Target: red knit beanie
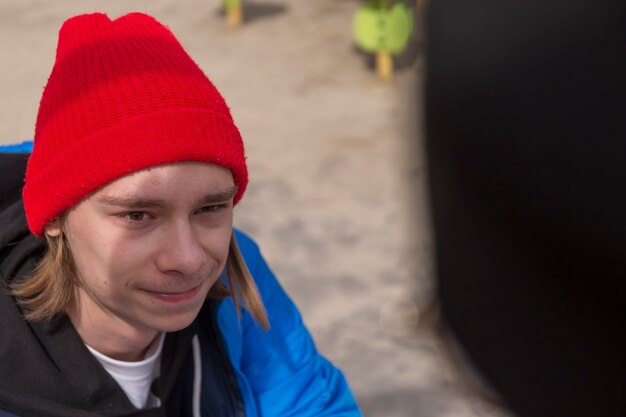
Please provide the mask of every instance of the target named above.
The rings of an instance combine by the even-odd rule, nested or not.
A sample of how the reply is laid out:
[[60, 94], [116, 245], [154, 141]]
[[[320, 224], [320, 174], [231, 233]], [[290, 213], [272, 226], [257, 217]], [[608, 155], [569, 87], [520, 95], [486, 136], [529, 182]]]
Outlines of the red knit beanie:
[[54, 218], [102, 186], [122, 176], [154, 165], [184, 161], [198, 161], [216, 164], [230, 169], [238, 189], [234, 199], [235, 203], [243, 196], [247, 183], [247, 171], [242, 140], [224, 100], [214, 86], [188, 55], [170, 31], [150, 16], [138, 13], [129, 14], [112, 21], [103, 13], [75, 16], [66, 21], [60, 30], [55, 63], [42, 97], [37, 120], [33, 150], [27, 167], [23, 197], [29, 228], [35, 235], [42, 236], [44, 226]]

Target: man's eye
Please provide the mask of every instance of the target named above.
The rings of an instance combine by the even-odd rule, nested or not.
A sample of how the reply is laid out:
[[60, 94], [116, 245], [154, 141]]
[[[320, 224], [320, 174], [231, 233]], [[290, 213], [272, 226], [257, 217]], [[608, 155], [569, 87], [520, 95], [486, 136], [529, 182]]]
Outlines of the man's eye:
[[217, 211], [226, 207], [228, 205], [224, 204], [219, 204], [215, 205], [211, 205], [202, 207], [196, 212], [201, 213], [209, 213]]
[[134, 222], [138, 222], [147, 219], [148, 216], [146, 212], [136, 211], [134, 212], [130, 212], [126, 213], [123, 217], [127, 220]]

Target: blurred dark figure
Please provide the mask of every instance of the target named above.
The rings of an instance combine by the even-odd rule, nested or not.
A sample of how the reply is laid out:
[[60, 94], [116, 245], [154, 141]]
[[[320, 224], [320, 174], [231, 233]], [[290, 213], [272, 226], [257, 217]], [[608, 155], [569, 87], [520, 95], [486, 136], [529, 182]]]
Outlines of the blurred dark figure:
[[535, 417], [626, 416], [625, 362], [626, 214], [626, 3], [622, 0], [566, 1], [562, 0], [502, 1], [439, 0], [430, 2], [427, 23], [427, 148], [436, 245], [439, 291], [444, 318], [469, 357], [517, 415]]

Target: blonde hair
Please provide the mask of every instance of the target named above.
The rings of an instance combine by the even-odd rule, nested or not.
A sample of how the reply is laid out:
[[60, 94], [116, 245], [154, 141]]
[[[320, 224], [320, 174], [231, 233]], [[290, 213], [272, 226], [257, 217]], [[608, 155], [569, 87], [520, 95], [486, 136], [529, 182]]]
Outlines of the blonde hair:
[[[74, 293], [79, 282], [71, 255], [71, 251], [62, 227], [61, 233], [57, 236], [53, 237], [46, 235], [46, 251], [32, 275], [23, 281], [12, 285], [12, 292], [18, 299], [20, 304], [26, 308], [25, 319], [32, 321], [50, 320], [59, 314], [63, 314], [74, 301]], [[226, 266], [227, 285], [219, 281], [209, 290], [208, 299], [221, 300], [232, 296], [238, 316], [242, 307], [246, 309], [265, 331], [270, 328], [266, 312], [257, 287], [246, 265], [233, 232], [231, 237]]]

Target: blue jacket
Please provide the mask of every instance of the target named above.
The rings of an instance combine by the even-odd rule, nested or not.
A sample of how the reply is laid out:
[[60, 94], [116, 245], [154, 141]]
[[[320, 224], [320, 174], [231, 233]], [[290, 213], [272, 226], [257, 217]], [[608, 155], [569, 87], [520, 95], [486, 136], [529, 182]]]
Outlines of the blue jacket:
[[21, 152], [30, 153], [32, 150], [33, 142], [31, 141], [25, 141], [23, 142], [18, 144], [14, 144], [0, 145], [0, 152], [9, 153], [16, 153]]
[[360, 415], [353, 397], [341, 372], [319, 354], [294, 304], [285, 293], [260, 254], [257, 245], [241, 232], [235, 231], [237, 240], [247, 265], [258, 286], [270, 320], [271, 328], [267, 333], [261, 329], [245, 310], [239, 324], [232, 297], [221, 302], [218, 308], [217, 320], [236, 374], [246, 407], [247, 415], [251, 417], [284, 416], [356, 416]]
[[249, 417], [288, 416], [356, 416], [361, 415], [346, 382], [340, 371], [318, 353], [311, 337], [304, 325], [297, 309], [281, 287], [259, 252], [257, 245], [243, 233], [236, 231], [236, 236], [245, 261], [258, 287], [270, 320], [271, 328], [267, 333], [261, 329], [247, 312], [243, 312], [240, 324], [231, 297], [219, 303], [217, 320], [239, 383]]
[[[244, 259], [255, 281], [267, 311], [271, 329], [263, 331], [247, 311], [242, 310], [239, 318], [231, 297], [208, 305], [198, 317], [195, 330], [186, 329], [179, 335], [168, 335], [164, 352], [172, 345], [168, 359], [180, 362], [174, 385], [183, 387], [178, 402], [189, 404], [196, 378], [195, 373], [200, 373], [201, 415], [215, 415], [216, 399], [231, 402], [223, 409], [238, 410], [233, 414], [251, 417], [296, 416], [361, 416], [360, 412], [342, 373], [318, 353], [296, 307], [284, 291], [267, 265], [254, 241], [236, 229], [235, 234]], [[67, 319], [51, 324], [26, 323], [21, 317], [14, 301], [3, 287], [0, 294], [0, 417], [19, 415], [25, 417], [33, 415], [32, 402], [41, 401], [41, 409], [53, 415], [67, 415], [64, 408], [56, 408], [45, 401], [71, 402], [76, 395], [84, 395], [71, 410], [77, 415], [169, 416], [170, 412], [139, 411], [135, 413], [118, 412], [128, 409], [127, 398], [120, 398], [117, 386], [101, 387], [112, 382], [87, 351]], [[4, 285], [30, 272], [42, 247], [42, 242], [28, 233], [20, 198], [21, 180], [27, 155], [4, 158], [1, 152], [0, 177], [10, 180], [0, 185], [0, 283]], [[88, 375], [56, 395], [49, 394], [50, 388], [68, 384], [62, 373], [74, 373], [77, 368]], [[186, 348], [192, 336], [200, 354], [192, 356]], [[10, 393], [24, 389], [33, 391], [21, 398]], [[29, 143], [16, 148], [16, 152], [29, 151]], [[43, 371], [43, 369], [60, 369], [61, 375]], [[177, 411], [177, 415], [193, 415], [190, 411]], [[98, 397], [100, 403], [87, 410]], [[226, 410], [216, 415], [233, 415]], [[93, 386], [80, 388], [82, 384]]]

